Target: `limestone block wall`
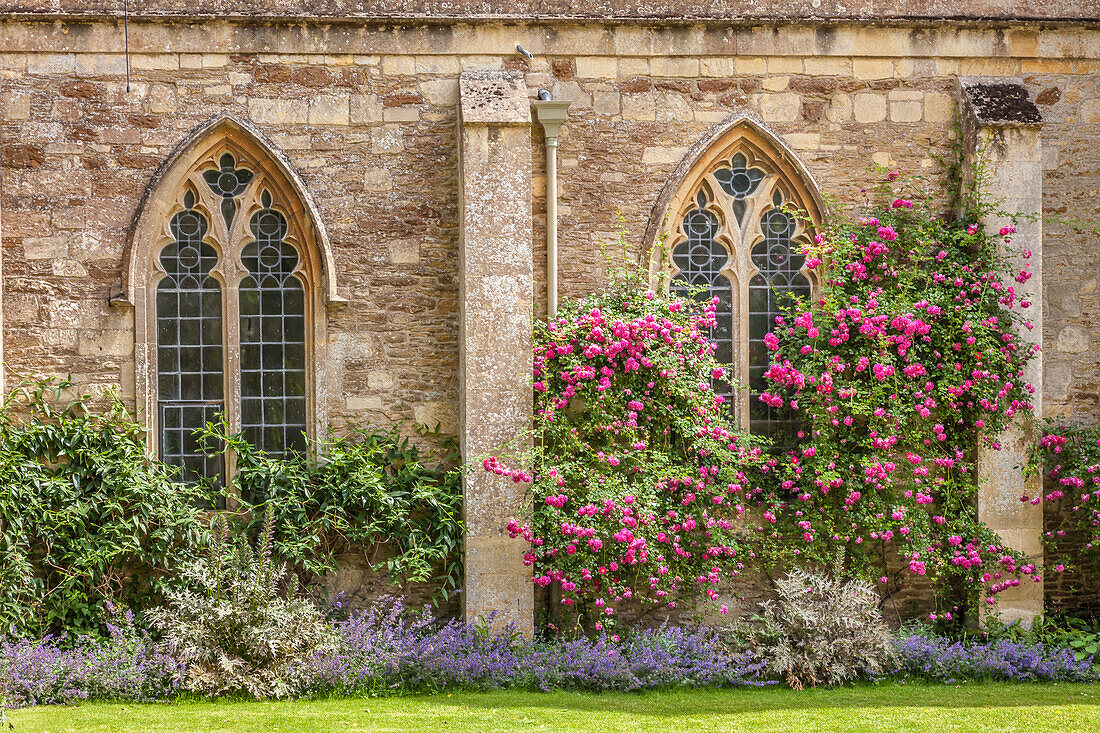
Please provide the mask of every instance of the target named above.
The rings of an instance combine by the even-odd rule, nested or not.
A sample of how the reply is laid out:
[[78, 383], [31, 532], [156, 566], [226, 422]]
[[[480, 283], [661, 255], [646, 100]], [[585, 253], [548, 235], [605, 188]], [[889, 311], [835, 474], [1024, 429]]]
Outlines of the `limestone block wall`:
[[[533, 95], [541, 87], [573, 103], [560, 140], [560, 270], [563, 295], [590, 291], [601, 279], [600, 241], [613, 242], [615, 212], [625, 214], [632, 244], [637, 245], [657, 192], [686, 149], [723, 118], [741, 110], [760, 118], [800, 156], [824, 190], [842, 204], [860, 200], [872, 162], [936, 177], [935, 156], [949, 153], [956, 140], [952, 81], [957, 74], [1021, 75], [1049, 120], [1044, 129], [1045, 210], [1085, 221], [1100, 220], [1096, 191], [1100, 167], [1092, 140], [1100, 131], [1100, 32], [1085, 27], [1025, 28], [782, 25], [773, 27], [495, 24], [383, 27], [366, 23], [341, 27], [260, 25], [211, 21], [191, 25], [131, 22], [131, 92], [126, 92], [121, 28], [115, 24], [6, 22], [0, 40], [7, 358], [13, 370], [69, 372], [95, 390], [115, 384], [132, 393], [132, 326], [128, 312], [105, 306], [119, 276], [125, 234], [150, 172], [187, 131], [227, 109], [255, 122], [285, 152], [313, 194], [328, 229], [349, 307], [329, 316], [333, 419], [417, 418], [456, 428], [457, 312], [457, 78], [461, 69], [520, 69]], [[1096, 299], [1087, 278], [1072, 287], [1095, 255], [1088, 235], [1056, 223], [1049, 226], [1048, 319], [1050, 410], [1100, 411], [1095, 397], [1100, 369], [1089, 356]], [[545, 304], [541, 131], [535, 126], [531, 141], [535, 164], [533, 259], [538, 287], [536, 309]], [[517, 41], [537, 55], [530, 62], [513, 51]]]
[[[616, 213], [626, 216], [628, 243], [636, 256], [658, 192], [687, 149], [729, 115], [745, 113], [764, 123], [797, 154], [825, 193], [841, 208], [863, 200], [873, 163], [943, 181], [936, 157], [951, 154], [959, 143], [953, 89], [957, 75], [1019, 76], [1041, 111], [1044, 231], [1044, 411], [1082, 421], [1100, 420], [1100, 364], [1093, 353], [1100, 320], [1095, 232], [1100, 210], [1100, 26], [1079, 7], [1068, 8], [1082, 20], [1038, 23], [899, 20], [874, 24], [840, 20], [764, 18], [744, 23], [712, 17], [623, 22], [559, 17], [467, 22], [294, 19], [292, 9], [257, 20], [240, 13], [225, 20], [202, 8], [185, 20], [163, 3], [130, 19], [129, 92], [122, 26], [115, 17], [37, 7], [0, 7], [0, 147], [2, 151], [3, 335], [8, 372], [70, 373], [91, 392], [115, 388], [133, 402], [133, 325], [131, 311], [107, 306], [120, 284], [124, 244], [138, 203], [155, 167], [189, 131], [224, 111], [250, 121], [282, 149], [312, 194], [330, 236], [345, 307], [328, 311], [329, 415], [333, 422], [417, 419], [457, 433], [459, 408], [459, 252], [458, 89], [463, 70], [521, 71], [531, 99], [541, 87], [572, 103], [559, 137], [559, 280], [563, 296], [588, 293], [602, 281], [601, 242], [614, 243]], [[544, 154], [541, 127], [534, 125], [527, 140], [532, 158], [531, 252], [536, 314], [545, 310]], [[535, 54], [531, 61], [515, 52], [516, 43]]]

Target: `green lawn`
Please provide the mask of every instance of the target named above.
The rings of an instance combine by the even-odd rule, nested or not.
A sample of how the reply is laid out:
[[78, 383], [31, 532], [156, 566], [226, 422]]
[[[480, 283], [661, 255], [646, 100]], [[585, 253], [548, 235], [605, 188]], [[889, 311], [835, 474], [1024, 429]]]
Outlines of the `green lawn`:
[[568, 693], [460, 693], [413, 697], [277, 702], [183, 702], [170, 705], [97, 703], [66, 707], [44, 707], [15, 711], [11, 716], [15, 733], [63, 733], [67, 731], [153, 731], [167, 733], [281, 731], [300, 733], [375, 731], [449, 733], [468, 731], [597, 731], [601, 733], [728, 731], [803, 733], [864, 731], [910, 733], [924, 731], [1079, 733], [1100, 730], [1100, 686], [1076, 685], [969, 684], [960, 686], [891, 683], [875, 686], [796, 692], [783, 688], [592, 695]]

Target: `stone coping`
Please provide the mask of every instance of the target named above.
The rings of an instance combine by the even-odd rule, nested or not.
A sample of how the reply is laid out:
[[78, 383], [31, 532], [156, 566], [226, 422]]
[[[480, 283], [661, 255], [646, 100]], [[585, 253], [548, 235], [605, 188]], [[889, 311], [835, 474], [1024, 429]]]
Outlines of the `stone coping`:
[[[329, 22], [383, 20], [417, 21], [492, 20], [631, 20], [669, 23], [712, 21], [734, 25], [758, 23], [901, 21], [1031, 21], [1100, 23], [1100, 4], [1093, 0], [865, 0], [674, 0], [666, 3], [656, 0], [365, 0], [131, 0], [130, 17], [173, 19], [323, 20]], [[0, 0], [0, 17], [71, 19], [101, 19], [123, 16], [123, 0]]]

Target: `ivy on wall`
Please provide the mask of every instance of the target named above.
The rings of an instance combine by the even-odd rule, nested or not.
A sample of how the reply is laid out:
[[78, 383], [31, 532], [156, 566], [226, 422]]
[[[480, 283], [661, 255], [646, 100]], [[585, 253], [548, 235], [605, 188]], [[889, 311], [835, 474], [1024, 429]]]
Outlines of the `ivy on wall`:
[[24, 384], [5, 399], [0, 419], [0, 632], [37, 637], [50, 633], [102, 634], [110, 602], [141, 607], [160, 595], [178, 567], [193, 558], [194, 550], [202, 541], [205, 526], [197, 506], [210, 498], [199, 488], [176, 484], [164, 466], [151, 459], [140, 429], [116, 399], [103, 415], [89, 412], [86, 399], [66, 400], [69, 382], [49, 380]]

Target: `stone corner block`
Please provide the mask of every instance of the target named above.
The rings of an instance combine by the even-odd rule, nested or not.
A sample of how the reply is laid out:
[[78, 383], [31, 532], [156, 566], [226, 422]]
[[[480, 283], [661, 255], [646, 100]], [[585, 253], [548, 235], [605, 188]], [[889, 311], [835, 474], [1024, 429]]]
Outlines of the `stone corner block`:
[[473, 70], [461, 73], [459, 81], [460, 91], [459, 107], [463, 124], [531, 124], [530, 101], [522, 72]]
[[1022, 79], [1013, 77], [961, 76], [956, 78], [961, 111], [971, 122], [981, 126], [998, 125], [1041, 125], [1043, 120], [1038, 108], [1031, 100]]

